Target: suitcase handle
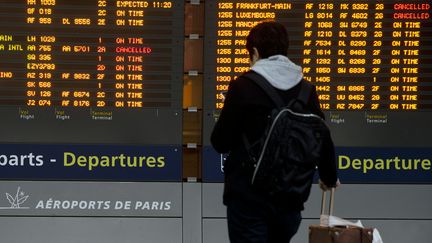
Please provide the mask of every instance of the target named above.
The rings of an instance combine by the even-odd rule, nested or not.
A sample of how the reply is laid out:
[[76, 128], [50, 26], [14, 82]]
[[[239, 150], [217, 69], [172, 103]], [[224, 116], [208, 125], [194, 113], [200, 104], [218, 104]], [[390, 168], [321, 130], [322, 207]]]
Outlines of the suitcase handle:
[[[333, 215], [334, 202], [334, 198], [335, 188], [331, 188], [330, 193], [330, 199], [329, 206], [328, 211], [329, 209], [329, 215]], [[327, 195], [326, 191], [323, 190], [322, 194], [321, 211], [321, 215], [324, 215], [325, 213], [326, 201], [326, 195]]]

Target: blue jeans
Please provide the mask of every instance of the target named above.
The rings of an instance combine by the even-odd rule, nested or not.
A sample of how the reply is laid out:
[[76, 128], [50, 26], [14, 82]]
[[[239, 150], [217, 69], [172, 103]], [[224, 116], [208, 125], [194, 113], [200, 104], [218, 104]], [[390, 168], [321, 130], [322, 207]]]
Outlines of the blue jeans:
[[233, 199], [227, 204], [227, 214], [229, 238], [231, 243], [288, 243], [298, 230], [301, 220], [301, 211], [291, 211], [278, 209], [270, 203], [258, 203], [242, 201]]

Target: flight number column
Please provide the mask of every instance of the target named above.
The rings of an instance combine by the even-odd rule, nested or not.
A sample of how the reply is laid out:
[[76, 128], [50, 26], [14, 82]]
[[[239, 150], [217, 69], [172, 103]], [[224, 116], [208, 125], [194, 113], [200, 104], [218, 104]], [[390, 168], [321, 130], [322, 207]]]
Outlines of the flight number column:
[[[50, 106], [54, 105], [52, 100], [53, 94], [53, 73], [56, 69], [56, 65], [53, 61], [53, 56], [54, 46], [56, 41], [56, 37], [52, 35], [46, 35], [33, 33], [27, 36], [27, 71], [26, 75], [27, 81], [27, 106]], [[27, 16], [26, 23], [30, 25], [34, 25], [39, 27], [43, 27], [52, 25], [53, 21], [51, 17], [53, 13], [53, 7], [57, 5], [55, 0], [40, 0], [39, 4], [36, 0], [27, 0]]]
[[[333, 47], [332, 49], [334, 31], [333, 30], [334, 25], [332, 20], [333, 16], [333, 12], [335, 5], [332, 3], [321, 3], [317, 4], [311, 3], [306, 3], [305, 8], [304, 42], [303, 45], [304, 48], [303, 53], [304, 57], [303, 62], [304, 66], [302, 71], [305, 75], [305, 79], [316, 83], [321, 109], [326, 110], [334, 108], [330, 102], [333, 98], [331, 95], [332, 89], [330, 83], [331, 83], [332, 65], [334, 64], [332, 61]], [[317, 58], [311, 60], [310, 55], [316, 55]]]
[[342, 92], [337, 95], [338, 104], [336, 108], [338, 109], [357, 110], [366, 108], [366, 88], [369, 82], [369, 78], [366, 71], [366, 66], [368, 62], [367, 55], [368, 21], [369, 15], [368, 10], [370, 6], [366, 3], [357, 3], [353, 4], [345, 3], [340, 3], [340, 15], [338, 48], [338, 74], [344, 81], [347, 85], [342, 85], [337, 87], [338, 91]]
[[[59, 90], [61, 98], [60, 108], [73, 107], [90, 107], [94, 105], [94, 99], [95, 83], [94, 81], [96, 65], [95, 55], [93, 51], [96, 49], [97, 37], [92, 33], [86, 33], [88, 29], [95, 21], [92, 17], [96, 16], [95, 10], [87, 8], [90, 6], [93, 7], [93, 3], [88, 3], [87, 7], [79, 4], [74, 6], [71, 2], [71, 5], [62, 6], [70, 9], [67, 14], [64, 14], [57, 24], [61, 25], [64, 32], [59, 34], [60, 44], [58, 52], [59, 54], [57, 61], [58, 61], [59, 68], [57, 72], [59, 76], [56, 84], [62, 88]], [[80, 41], [73, 41], [76, 34], [81, 27], [87, 38]], [[59, 109], [55, 111], [59, 115], [57, 119], [62, 119], [67, 114], [67, 110], [63, 109]], [[65, 63], [74, 63], [74, 66], [68, 65]]]

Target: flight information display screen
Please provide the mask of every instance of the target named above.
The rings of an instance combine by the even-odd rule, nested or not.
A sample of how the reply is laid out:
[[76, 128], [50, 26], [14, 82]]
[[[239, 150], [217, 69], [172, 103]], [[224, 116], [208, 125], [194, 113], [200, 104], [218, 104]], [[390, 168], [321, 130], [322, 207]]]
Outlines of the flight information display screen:
[[181, 180], [183, 56], [184, 30], [184, 1], [88, 0], [1, 0], [0, 5], [0, 135], [0, 178], [96, 180]]
[[[249, 70], [249, 56], [245, 47], [248, 31], [260, 21], [275, 20], [285, 25], [289, 35], [289, 46], [288, 57], [303, 68], [304, 79], [313, 83], [316, 87], [322, 109], [325, 113], [335, 141], [342, 156], [347, 155], [361, 154], [365, 151], [372, 151], [369, 158], [380, 158], [380, 153], [392, 155], [392, 163], [407, 154], [416, 154], [430, 162], [432, 155], [425, 150], [413, 152], [405, 151], [401, 148], [419, 149], [432, 147], [430, 126], [432, 111], [432, 12], [430, 1], [339, 1], [251, 1], [247, 0], [233, 1], [220, 0], [207, 2], [206, 7], [207, 13], [205, 59], [206, 74], [205, 81], [206, 98], [204, 105], [208, 115], [205, 125], [205, 142], [209, 143], [209, 136], [214, 123], [223, 105], [224, 94], [227, 90], [230, 82], [242, 73]], [[382, 148], [394, 149], [400, 152], [389, 152]], [[347, 161], [342, 161], [340, 165], [346, 165]], [[430, 165], [424, 167], [430, 172]]]
[[[153, 143], [160, 141], [164, 143], [174, 143], [180, 141], [182, 99], [181, 98], [183, 63], [184, 4], [178, 1], [76, 0], [27, 0], [23, 1], [1, 0], [0, 5], [0, 115], [3, 119], [2, 136], [1, 141], [24, 142], [32, 141], [45, 142], [96, 142]], [[160, 136], [160, 130], [168, 130], [166, 136]]]
[[[432, 51], [430, 16], [430, 4], [426, 1], [401, 2], [397, 1], [359, 2], [334, 1], [330, 3], [321, 3], [298, 1], [251, 2], [243, 1], [219, 1], [212, 6], [216, 12], [214, 25], [216, 29], [212, 34], [216, 41], [215, 59], [216, 69], [216, 91], [227, 91], [227, 83], [249, 68], [248, 52], [244, 47], [248, 30], [259, 22], [265, 20], [278, 20], [286, 26], [290, 35], [290, 57], [303, 66], [304, 78], [317, 85], [322, 110], [432, 110], [432, 105], [430, 79], [432, 75], [431, 57]], [[222, 95], [217, 95], [214, 108], [219, 109], [223, 107]]]

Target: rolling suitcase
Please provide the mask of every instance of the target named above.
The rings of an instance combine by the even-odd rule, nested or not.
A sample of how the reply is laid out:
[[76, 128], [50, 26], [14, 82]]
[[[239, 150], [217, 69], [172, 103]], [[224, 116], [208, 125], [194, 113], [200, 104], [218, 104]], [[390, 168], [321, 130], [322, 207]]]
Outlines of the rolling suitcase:
[[328, 216], [327, 219], [327, 225], [321, 221], [320, 225], [313, 225], [309, 226], [309, 243], [372, 243], [373, 237], [373, 228], [365, 228], [350, 226], [334, 226], [332, 227], [328, 226], [328, 217], [332, 216], [333, 211], [334, 193], [334, 187], [331, 191], [329, 206], [329, 214], [325, 215], [326, 193], [324, 190], [323, 193], [321, 207], [321, 215]]

